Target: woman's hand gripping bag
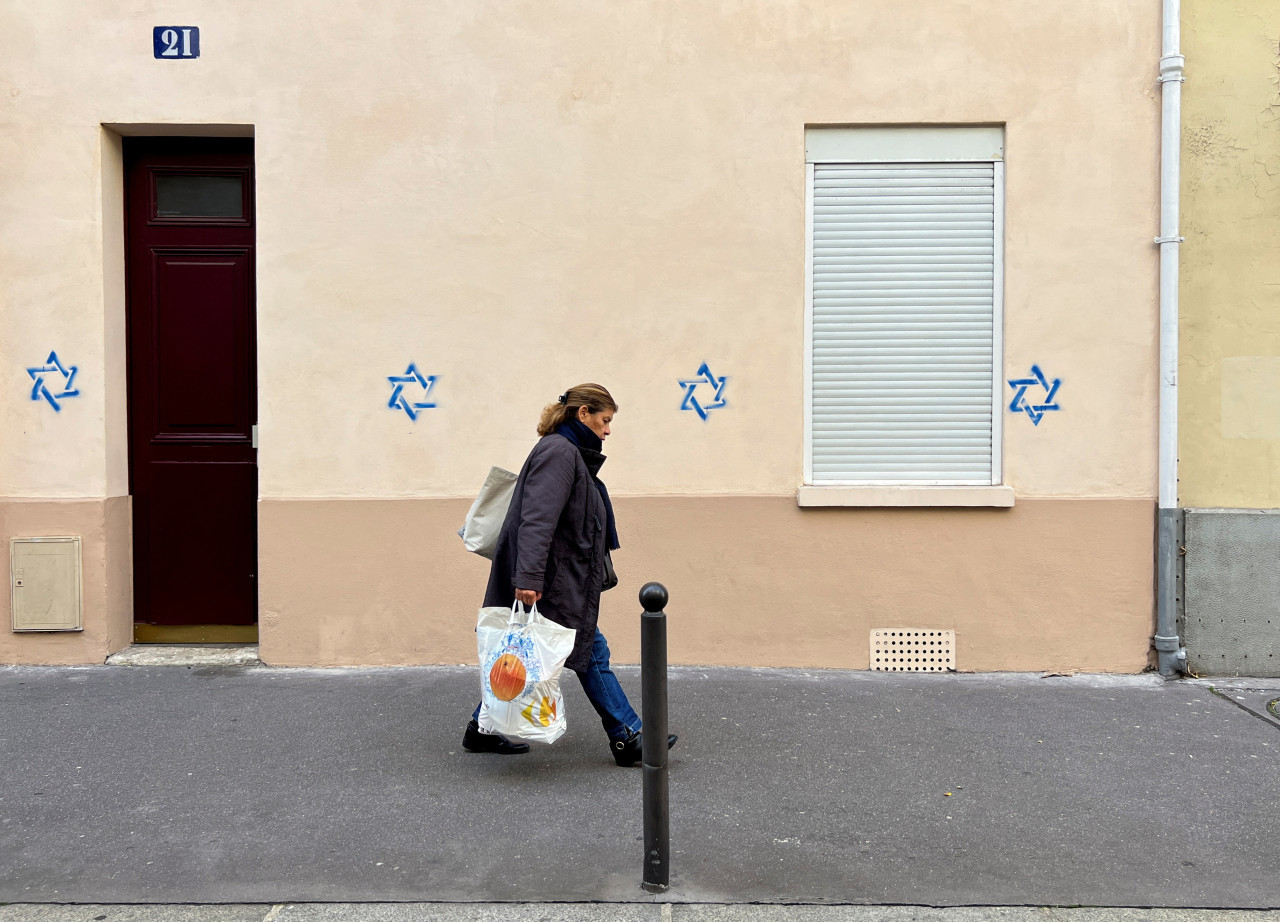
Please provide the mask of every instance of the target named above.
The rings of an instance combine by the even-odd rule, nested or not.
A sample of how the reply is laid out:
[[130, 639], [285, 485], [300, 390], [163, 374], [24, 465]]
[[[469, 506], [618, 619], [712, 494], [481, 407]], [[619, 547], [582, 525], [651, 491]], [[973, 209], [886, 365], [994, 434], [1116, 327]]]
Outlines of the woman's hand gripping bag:
[[562, 735], [567, 728], [564, 704], [559, 682], [561, 671], [574, 646], [576, 631], [554, 623], [537, 612], [536, 603], [528, 613], [518, 601], [511, 608], [489, 607], [479, 609], [477, 637], [482, 689], [482, 705], [478, 721], [481, 732], [498, 733], [525, 740], [552, 743]]

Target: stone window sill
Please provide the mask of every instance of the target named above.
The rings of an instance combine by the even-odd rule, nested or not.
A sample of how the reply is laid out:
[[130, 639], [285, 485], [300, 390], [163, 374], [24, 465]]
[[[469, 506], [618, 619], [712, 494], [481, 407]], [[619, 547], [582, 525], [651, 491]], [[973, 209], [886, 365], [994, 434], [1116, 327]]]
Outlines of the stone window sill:
[[1013, 488], [1008, 486], [806, 486], [799, 487], [796, 500], [800, 507], [985, 507], [1008, 508], [1014, 506], [1015, 498]]

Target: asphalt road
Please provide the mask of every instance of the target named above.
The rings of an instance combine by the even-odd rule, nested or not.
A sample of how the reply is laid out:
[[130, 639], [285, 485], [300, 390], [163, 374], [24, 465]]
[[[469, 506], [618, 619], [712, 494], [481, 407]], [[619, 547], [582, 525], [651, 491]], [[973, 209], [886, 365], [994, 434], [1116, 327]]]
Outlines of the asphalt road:
[[[1265, 719], [1266, 688], [1214, 694], [1206, 685], [1148, 677], [920, 676], [831, 671], [681, 668], [671, 670], [671, 726], [682, 738], [671, 754], [672, 890], [662, 899], [682, 903], [799, 903], [967, 907], [1280, 907], [1280, 721]], [[101, 904], [590, 901], [653, 902], [641, 889], [641, 771], [614, 767], [596, 717], [572, 680], [568, 684], [569, 733], [554, 745], [517, 758], [467, 754], [459, 746], [479, 681], [464, 668], [334, 669], [104, 667], [0, 667], [0, 902]], [[621, 669], [622, 683], [638, 701], [638, 670]]]

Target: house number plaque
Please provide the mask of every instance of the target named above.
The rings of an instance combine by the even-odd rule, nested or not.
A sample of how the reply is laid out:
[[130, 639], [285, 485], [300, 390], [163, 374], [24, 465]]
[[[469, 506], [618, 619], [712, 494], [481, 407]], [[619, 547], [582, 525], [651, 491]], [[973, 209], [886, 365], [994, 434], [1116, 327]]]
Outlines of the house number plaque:
[[184, 26], [159, 26], [153, 28], [153, 50], [155, 59], [185, 59], [198, 58], [200, 54], [200, 36], [198, 27]]

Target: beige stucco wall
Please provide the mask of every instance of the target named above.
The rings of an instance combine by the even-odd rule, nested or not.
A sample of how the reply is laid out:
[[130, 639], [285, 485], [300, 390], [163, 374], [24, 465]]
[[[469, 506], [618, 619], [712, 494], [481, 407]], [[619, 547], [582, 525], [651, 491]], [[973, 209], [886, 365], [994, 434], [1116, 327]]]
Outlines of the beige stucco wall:
[[[127, 493], [118, 132], [201, 124], [251, 126], [256, 139], [263, 652], [288, 659], [339, 662], [386, 658], [370, 635], [403, 635], [413, 581], [380, 609], [329, 604], [278, 548], [321, 540], [282, 511], [344, 500], [357, 518], [386, 514], [385, 537], [361, 547], [346, 539], [352, 587], [377, 583], [380, 558], [418, 552], [449, 615], [474, 608], [477, 561], [458, 556], [452, 499], [473, 494], [490, 464], [519, 467], [538, 408], [576, 380], [603, 380], [622, 403], [605, 478], [623, 503], [661, 496], [754, 497], [786, 508], [802, 478], [804, 223], [803, 128], [808, 124], [1002, 123], [1006, 128], [1005, 377], [1025, 374], [1033, 362], [1063, 381], [1058, 411], [1034, 428], [1026, 416], [1005, 413], [1004, 472], [1019, 497], [1065, 497], [1147, 509], [1155, 471], [1155, 267], [1158, 5], [1106, 0], [989, 5], [874, 0], [751, 2], [739, 4], [433, 3], [188, 3], [179, 14], [150, 4], [111, 9], [70, 0], [0, 12], [0, 163], [0, 304], [5, 324], [0, 359], [12, 384], [0, 389], [0, 497], [100, 499]], [[1129, 619], [1149, 619], [1149, 560], [1121, 555], [1135, 570], [1105, 569], [1083, 598], [1065, 575], [1031, 586], [999, 564], [1002, 527], [1008, 544], [1032, 541], [1031, 519], [1020, 507], [1005, 517], [988, 510], [938, 513], [937, 522], [986, 535], [989, 580], [964, 585], [973, 611], [1024, 612], [1028, 624], [1060, 645], [1042, 661], [1072, 659], [1071, 628], [1047, 628], [1044, 599], [1072, 598], [1089, 609], [1075, 620], [1118, 617], [1129, 648], [1080, 661], [1137, 669], [1146, 647]], [[892, 535], [931, 514], [791, 512], [784, 529], [762, 533], [785, 560], [856, 520]], [[53, 350], [80, 369], [81, 394], [59, 414], [26, 398], [24, 369]], [[387, 407], [389, 382], [411, 360], [438, 379], [435, 408], [415, 422]], [[705, 361], [728, 380], [728, 406], [704, 422], [680, 409], [680, 380]], [[176, 17], [202, 28], [202, 58], [174, 63], [151, 58], [151, 27]], [[749, 573], [730, 555], [722, 579], [799, 588], [759, 553]], [[390, 527], [418, 503], [450, 512], [444, 537]], [[774, 610], [750, 592], [707, 625], [771, 617]], [[903, 616], [919, 612], [918, 597], [887, 581], [878, 604]], [[794, 634], [776, 662], [822, 659], [824, 645]], [[1047, 504], [1040, 526], [1079, 534], [1066, 504]], [[959, 538], [939, 544], [941, 572], [963, 577]], [[678, 553], [656, 548], [648, 578], [678, 571]], [[679, 653], [718, 660], [708, 639]], [[974, 663], [1034, 662], [975, 653]], [[825, 594], [796, 604], [831, 606]]]
[[[1007, 123], [1006, 368], [1012, 376], [1035, 362], [1063, 380], [1062, 411], [1037, 429], [1010, 418], [1005, 451], [1009, 482], [1026, 494], [1143, 496], [1151, 493], [1153, 251], [1157, 107], [1151, 77], [1158, 10], [1113, 0], [986, 7], [937, 2], [754, 3], [726, 6], [665, 3], [383, 4], [376, 14], [348, 4], [189, 4], [182, 15], [202, 28], [202, 58], [177, 62], [152, 59], [149, 33], [161, 12], [147, 5], [121, 9], [58, 1], [6, 10], [0, 46], [6, 65], [0, 96], [3, 225], [0, 240], [7, 328], [0, 359], [17, 373], [52, 349], [81, 368], [82, 396], [57, 417], [6, 387], [2, 417], [15, 442], [0, 458], [0, 492], [12, 495], [103, 495], [117, 458], [107, 440], [108, 397], [122, 385], [104, 330], [104, 267], [116, 265], [114, 214], [104, 214], [100, 123], [237, 123], [257, 126], [260, 370], [263, 496], [462, 495], [476, 489], [479, 458], [515, 464], [524, 453], [532, 412], [576, 379], [605, 379], [624, 406], [611, 475], [626, 492], [787, 492], [799, 482], [803, 263], [803, 129], [806, 123]], [[386, 407], [388, 381], [412, 359], [439, 378], [440, 409], [416, 424]], [[680, 385], [704, 359], [729, 379], [730, 410], [705, 423], [679, 409]], [[77, 56], [64, 53], [67, 34], [79, 35]]]
[[1280, 503], [1280, 328], [1275, 319], [1280, 312], [1280, 72], [1280, 7], [1266, 0], [1183, 0], [1183, 45], [1187, 60], [1187, 82], [1182, 93], [1184, 122], [1181, 275], [1180, 434], [1180, 503], [1189, 507], [1276, 508]]

